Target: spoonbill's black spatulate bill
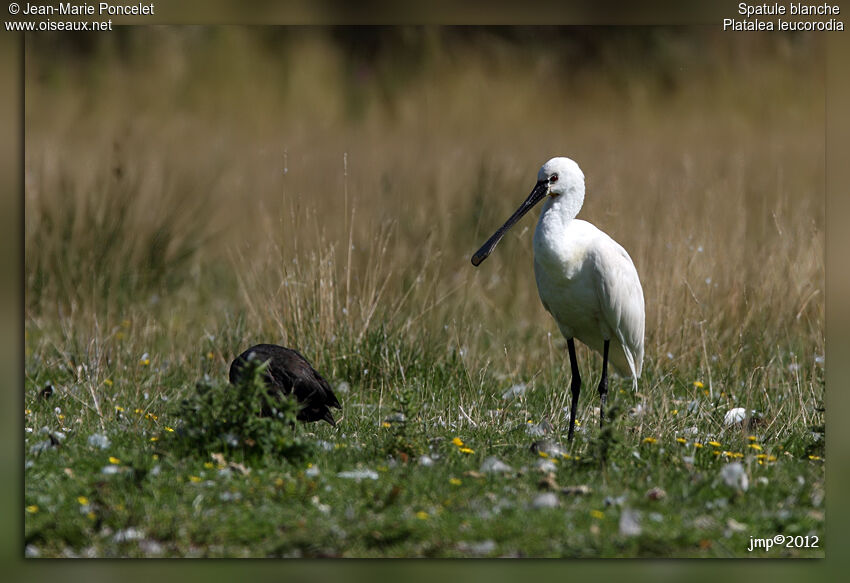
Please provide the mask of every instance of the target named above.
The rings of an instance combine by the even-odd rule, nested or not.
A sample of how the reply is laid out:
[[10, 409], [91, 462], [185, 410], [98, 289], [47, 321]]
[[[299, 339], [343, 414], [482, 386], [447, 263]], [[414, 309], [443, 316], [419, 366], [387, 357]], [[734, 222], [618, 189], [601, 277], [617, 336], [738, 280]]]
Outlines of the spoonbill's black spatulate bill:
[[544, 307], [553, 317], [567, 341], [572, 373], [569, 439], [573, 438], [576, 410], [581, 384], [574, 344], [576, 338], [603, 356], [602, 376], [598, 388], [601, 400], [600, 426], [603, 422], [607, 391], [607, 368], [609, 360], [620, 373], [632, 377], [635, 391], [641, 372], [644, 349], [645, 314], [643, 293], [637, 271], [628, 253], [608, 235], [588, 222], [575, 218], [582, 207], [585, 194], [584, 176], [578, 165], [570, 158], [556, 157], [545, 163], [539, 171], [536, 184], [527, 198], [507, 221], [472, 257], [473, 265], [478, 266], [487, 258], [507, 231], [541, 200], [546, 199], [534, 233], [534, 269], [539, 295]]
[[[323, 420], [335, 426], [335, 421], [329, 407], [342, 409], [329, 384], [297, 350], [271, 344], [258, 344], [246, 350], [232, 361], [229, 373], [230, 382], [234, 384], [242, 381], [246, 362], [252, 357], [260, 363], [268, 361], [268, 366], [264, 373], [264, 379], [271, 393], [285, 395], [294, 394], [301, 408], [297, 416], [299, 420], [310, 422]], [[267, 416], [270, 411], [263, 411]]]

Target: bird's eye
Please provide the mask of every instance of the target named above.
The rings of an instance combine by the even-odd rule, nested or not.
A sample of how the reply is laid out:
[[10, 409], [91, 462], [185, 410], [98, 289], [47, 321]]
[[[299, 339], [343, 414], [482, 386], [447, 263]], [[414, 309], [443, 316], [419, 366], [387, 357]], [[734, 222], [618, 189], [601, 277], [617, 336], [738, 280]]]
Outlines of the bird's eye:
[[549, 181], [550, 183], [554, 183], [558, 181], [558, 174], [554, 174], [550, 177]]

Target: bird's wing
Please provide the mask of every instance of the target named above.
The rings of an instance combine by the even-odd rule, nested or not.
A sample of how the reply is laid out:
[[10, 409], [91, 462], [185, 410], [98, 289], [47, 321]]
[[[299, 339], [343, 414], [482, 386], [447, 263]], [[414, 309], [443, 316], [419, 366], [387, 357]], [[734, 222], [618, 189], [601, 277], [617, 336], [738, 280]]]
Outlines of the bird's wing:
[[605, 322], [620, 342], [633, 370], [635, 379], [640, 376], [644, 352], [645, 310], [643, 293], [637, 271], [627, 252], [611, 238], [606, 236], [606, 243], [600, 246], [596, 261], [600, 295], [601, 311]]
[[307, 401], [318, 403], [337, 408], [341, 408], [337, 398], [327, 380], [319, 374], [305, 358], [298, 351], [292, 350], [300, 359], [294, 360], [290, 363], [290, 368], [297, 379], [294, 388], [297, 398]]

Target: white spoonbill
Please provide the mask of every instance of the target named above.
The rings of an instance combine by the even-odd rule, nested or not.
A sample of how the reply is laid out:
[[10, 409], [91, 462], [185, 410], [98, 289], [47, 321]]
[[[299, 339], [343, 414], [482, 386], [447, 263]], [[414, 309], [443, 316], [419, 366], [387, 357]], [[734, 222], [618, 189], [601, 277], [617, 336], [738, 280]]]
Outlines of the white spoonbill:
[[534, 269], [539, 295], [544, 307], [554, 318], [567, 343], [572, 373], [570, 419], [568, 439], [573, 439], [576, 410], [581, 384], [574, 342], [576, 338], [603, 356], [602, 376], [598, 388], [601, 400], [600, 427], [604, 421], [604, 411], [607, 394], [607, 370], [609, 361], [621, 374], [631, 376], [636, 390], [643, 362], [645, 317], [643, 293], [637, 271], [628, 253], [608, 235], [590, 223], [575, 218], [582, 207], [585, 194], [584, 175], [576, 162], [566, 157], [555, 157], [544, 164], [539, 171], [536, 184], [528, 197], [513, 214], [472, 257], [473, 266], [477, 266], [487, 258], [507, 231], [537, 203], [547, 198], [533, 237]]

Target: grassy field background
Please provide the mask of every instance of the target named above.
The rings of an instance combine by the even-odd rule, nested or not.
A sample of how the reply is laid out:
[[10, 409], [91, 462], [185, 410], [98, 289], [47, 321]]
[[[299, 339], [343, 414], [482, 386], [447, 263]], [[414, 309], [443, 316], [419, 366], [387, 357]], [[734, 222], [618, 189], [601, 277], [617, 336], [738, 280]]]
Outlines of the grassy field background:
[[[107, 36], [29, 35], [26, 45], [25, 546], [30, 556], [823, 556], [823, 548], [781, 547], [749, 553], [750, 537], [822, 536], [824, 516], [824, 147], [823, 49], [815, 36], [731, 36], [681, 28], [435, 28], [138, 28]], [[514, 229], [484, 266], [471, 268], [469, 256], [529, 193], [540, 164], [555, 154], [574, 158], [588, 177], [583, 217], [606, 231], [628, 250], [640, 273], [647, 304], [646, 360], [638, 394], [621, 378], [613, 382], [617, 418], [606, 434], [597, 427], [599, 357], [579, 348], [583, 390], [576, 441], [566, 443], [569, 368], [564, 341], [538, 301], [532, 270], [533, 213]], [[308, 449], [302, 457], [253, 455], [245, 444], [220, 456], [179, 454], [180, 402], [194, 395], [198, 381], [224, 392], [230, 359], [256, 341], [297, 347], [337, 388], [344, 409], [339, 426], [298, 426], [294, 431]], [[757, 411], [757, 422], [726, 426], [723, 415], [734, 406]], [[486, 472], [491, 456], [511, 467], [503, 472]]]

